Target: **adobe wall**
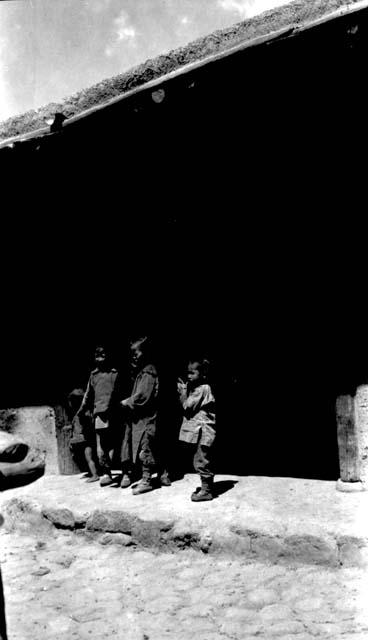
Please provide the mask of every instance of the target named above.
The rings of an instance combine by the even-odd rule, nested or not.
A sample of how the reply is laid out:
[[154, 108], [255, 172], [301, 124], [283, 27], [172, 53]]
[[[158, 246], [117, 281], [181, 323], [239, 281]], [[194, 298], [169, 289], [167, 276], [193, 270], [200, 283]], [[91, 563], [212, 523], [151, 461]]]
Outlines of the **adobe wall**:
[[46, 474], [59, 474], [55, 413], [54, 408], [47, 406], [40, 406], [38, 407], [23, 407], [14, 409], [0, 410], [0, 428], [19, 437], [23, 440], [33, 449], [42, 453], [46, 456]]

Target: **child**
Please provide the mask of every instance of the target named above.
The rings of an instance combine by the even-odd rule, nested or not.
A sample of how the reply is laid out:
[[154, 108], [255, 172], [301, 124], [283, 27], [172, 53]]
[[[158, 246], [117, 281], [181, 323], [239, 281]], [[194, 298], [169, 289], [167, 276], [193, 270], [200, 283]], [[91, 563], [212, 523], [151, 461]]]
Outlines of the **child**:
[[178, 381], [178, 390], [181, 404], [183, 408], [184, 416], [179, 436], [180, 440], [196, 446], [193, 463], [195, 470], [199, 473], [201, 480], [201, 488], [196, 490], [191, 496], [191, 500], [195, 502], [213, 500], [213, 480], [214, 476], [211, 463], [211, 448], [215, 439], [215, 400], [210, 386], [207, 381], [209, 364], [207, 360], [189, 362], [187, 375], [188, 381], [186, 385], [183, 381]]
[[113, 453], [113, 423], [118, 400], [117, 395], [118, 377], [118, 373], [116, 369], [111, 367], [104, 347], [97, 347], [95, 351], [95, 360], [96, 368], [91, 372], [86, 391], [79, 410], [77, 413], [78, 417], [86, 418], [86, 414], [91, 411], [93, 417], [93, 421], [96, 437], [97, 455], [102, 475], [100, 479], [100, 486], [106, 486], [112, 484], [111, 467], [111, 460]]
[[[158, 389], [159, 385], [157, 372], [155, 367], [150, 361], [148, 338], [141, 338], [131, 344], [131, 356], [132, 364], [135, 374], [135, 379], [131, 396], [122, 401], [121, 405], [131, 410], [131, 464], [136, 464], [138, 457], [142, 464], [142, 479], [133, 489], [132, 494], [136, 495], [154, 490], [151, 481], [155, 463], [154, 450], [156, 430], [158, 395]], [[126, 466], [121, 485], [122, 488], [129, 486], [131, 469]], [[126, 451], [129, 447], [126, 441], [125, 445]]]
[[91, 413], [79, 416], [77, 410], [85, 393], [80, 389], [74, 389], [68, 396], [68, 405], [72, 421], [72, 426], [73, 430], [70, 445], [74, 456], [79, 457], [80, 448], [84, 450], [84, 455], [89, 471], [90, 475], [86, 482], [91, 483], [98, 481], [99, 479], [95, 458], [96, 452], [96, 437]]

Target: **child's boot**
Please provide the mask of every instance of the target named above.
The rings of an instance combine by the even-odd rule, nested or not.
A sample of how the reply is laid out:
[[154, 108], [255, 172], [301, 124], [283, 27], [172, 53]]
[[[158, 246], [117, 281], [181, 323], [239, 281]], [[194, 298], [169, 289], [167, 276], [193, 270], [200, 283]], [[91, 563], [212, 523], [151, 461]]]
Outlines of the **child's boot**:
[[113, 480], [111, 474], [109, 470], [104, 470], [103, 474], [100, 479], [100, 486], [102, 487], [111, 485], [113, 482]]
[[213, 495], [212, 491], [213, 487], [213, 478], [201, 478], [201, 488], [192, 493], [191, 500], [195, 502], [208, 501], [213, 500]]
[[143, 473], [142, 478], [138, 484], [132, 489], [132, 493], [133, 495], [137, 495], [148, 492], [153, 490], [153, 488], [151, 480], [151, 474], [149, 471], [143, 470]]
[[132, 481], [131, 479], [131, 475], [128, 473], [124, 473], [121, 480], [120, 485], [120, 486], [122, 489], [127, 488], [131, 485]]
[[167, 470], [164, 470], [161, 474], [159, 478], [161, 486], [171, 486], [171, 481], [168, 473]]

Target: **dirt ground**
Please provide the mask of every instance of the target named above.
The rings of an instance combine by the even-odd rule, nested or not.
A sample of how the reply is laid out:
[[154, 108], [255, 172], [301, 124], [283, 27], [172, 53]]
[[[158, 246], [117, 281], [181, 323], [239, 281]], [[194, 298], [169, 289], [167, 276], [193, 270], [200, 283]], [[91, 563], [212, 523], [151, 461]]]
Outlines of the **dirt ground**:
[[126, 640], [205, 640], [271, 638], [286, 640], [365, 640], [368, 636], [368, 612], [366, 607], [367, 577], [363, 571], [355, 568], [331, 569], [312, 566], [285, 566], [247, 562], [240, 558], [215, 557], [191, 550], [163, 553], [123, 546], [107, 536], [98, 543], [76, 533], [55, 531], [54, 535], [7, 533], [3, 530], [0, 536], [1, 558], [6, 600], [9, 640], [74, 640], [122, 638]]
[[314, 20], [347, 4], [354, 5], [358, 0], [295, 0], [276, 9], [265, 12], [251, 19], [232, 25], [225, 29], [216, 31], [185, 46], [166, 53], [144, 63], [126, 72], [104, 80], [57, 103], [52, 103], [6, 120], [0, 124], [0, 140], [5, 139], [45, 127], [47, 119], [51, 118], [55, 112], [62, 111], [68, 118], [87, 109], [103, 103], [136, 87], [185, 65], [230, 48], [242, 42], [270, 33], [279, 29]]

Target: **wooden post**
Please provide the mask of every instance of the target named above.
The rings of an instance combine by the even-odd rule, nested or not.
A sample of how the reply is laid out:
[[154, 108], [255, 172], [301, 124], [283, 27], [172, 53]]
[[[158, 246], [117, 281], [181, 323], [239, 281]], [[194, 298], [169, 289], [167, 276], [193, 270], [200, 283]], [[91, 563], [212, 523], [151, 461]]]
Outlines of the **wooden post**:
[[337, 431], [340, 471], [340, 480], [343, 482], [356, 482], [360, 480], [359, 474], [358, 451], [357, 435], [355, 419], [355, 407], [354, 399], [348, 395], [337, 397], [336, 406]]
[[357, 436], [359, 467], [360, 480], [368, 489], [368, 385], [362, 385], [357, 388], [355, 399], [355, 417]]
[[73, 456], [70, 447], [70, 440], [72, 436], [72, 425], [71, 425], [64, 407], [60, 406], [54, 407], [58, 455], [58, 463], [59, 473], [63, 475], [73, 475], [80, 474], [81, 470]]

